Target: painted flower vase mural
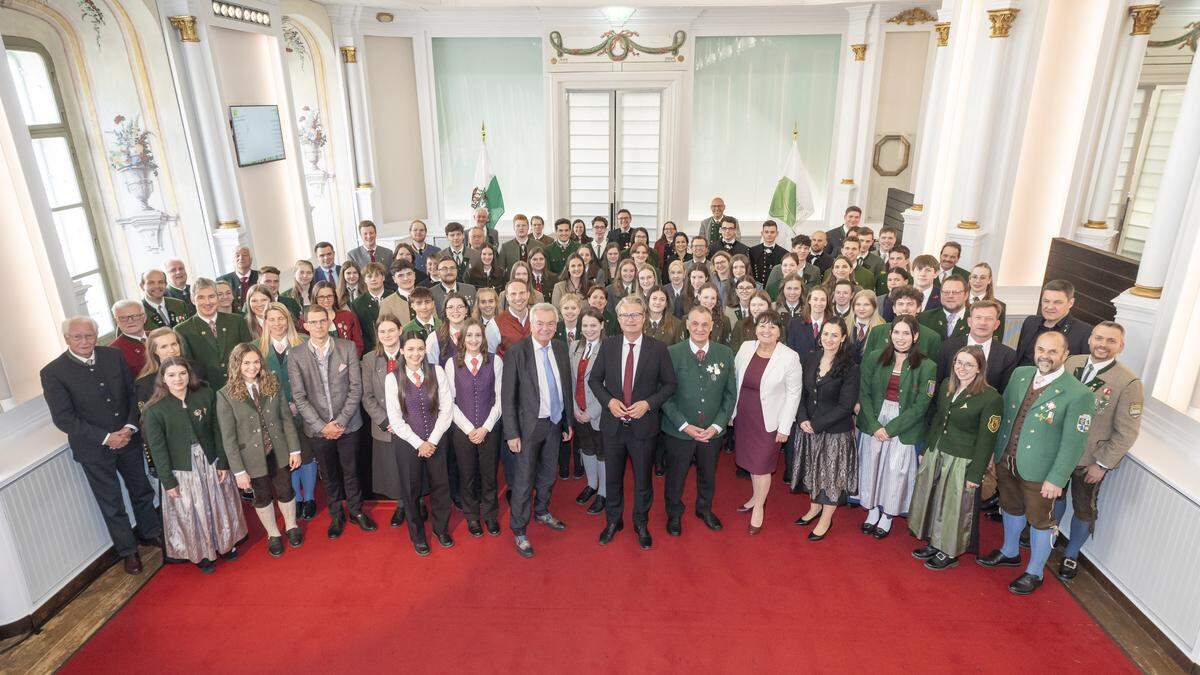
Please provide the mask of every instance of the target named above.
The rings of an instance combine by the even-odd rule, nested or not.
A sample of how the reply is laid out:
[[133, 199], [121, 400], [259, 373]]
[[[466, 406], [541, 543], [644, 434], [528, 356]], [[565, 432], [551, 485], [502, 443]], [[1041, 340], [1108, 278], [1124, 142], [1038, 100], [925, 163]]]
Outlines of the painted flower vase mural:
[[327, 144], [328, 139], [322, 123], [319, 111], [313, 110], [308, 106], [303, 106], [298, 121], [300, 141], [304, 151], [306, 159], [314, 171], [323, 171], [318, 164], [321, 158], [321, 149]]
[[158, 165], [150, 144], [150, 132], [143, 129], [139, 119], [130, 119], [118, 114], [114, 119], [115, 127], [108, 132], [115, 138], [115, 149], [111, 150], [109, 158], [111, 167], [124, 176], [127, 188], [145, 211], [152, 210], [148, 203], [154, 188], [153, 178], [158, 175]]

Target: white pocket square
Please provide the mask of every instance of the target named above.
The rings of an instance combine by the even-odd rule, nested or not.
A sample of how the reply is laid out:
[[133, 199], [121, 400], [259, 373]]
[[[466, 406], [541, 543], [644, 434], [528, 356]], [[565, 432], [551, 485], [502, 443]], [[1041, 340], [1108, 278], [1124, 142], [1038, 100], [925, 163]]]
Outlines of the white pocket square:
[[347, 365], [343, 363], [339, 365], [338, 370], [339, 373], [343, 371], [347, 368]]

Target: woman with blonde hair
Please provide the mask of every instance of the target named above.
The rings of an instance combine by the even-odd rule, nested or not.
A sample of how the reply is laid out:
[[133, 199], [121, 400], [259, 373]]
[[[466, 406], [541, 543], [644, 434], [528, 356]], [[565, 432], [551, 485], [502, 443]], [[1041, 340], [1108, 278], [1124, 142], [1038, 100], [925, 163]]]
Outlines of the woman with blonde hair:
[[[160, 327], [150, 332], [147, 336], [145, 346], [146, 359], [143, 367], [134, 382], [134, 393], [139, 412], [143, 412], [146, 404], [154, 392], [155, 382], [161, 363], [164, 359], [182, 356], [182, 343], [172, 328]], [[149, 475], [157, 479], [157, 471], [148, 447], [143, 439], [144, 452], [147, 462]]]
[[[271, 304], [265, 312], [264, 331], [258, 342], [258, 350], [265, 358], [266, 367], [276, 376], [289, 411], [297, 428], [301, 428], [296, 407], [293, 400], [287, 364], [291, 350], [304, 342], [305, 338], [296, 331], [290, 312], [284, 304], [276, 302]], [[304, 434], [299, 434], [299, 446], [301, 453], [301, 466], [291, 472], [292, 491], [296, 494], [298, 517], [305, 520], [312, 520], [316, 513], [315, 490], [318, 472], [315, 456]]]
[[284, 552], [283, 538], [278, 529], [273, 503], [277, 504], [284, 520], [286, 537], [292, 549], [301, 546], [303, 537], [296, 518], [296, 497], [291, 485], [290, 472], [301, 465], [301, 451], [295, 424], [278, 379], [266, 365], [259, 349], [252, 342], [234, 346], [228, 361], [227, 383], [216, 395], [216, 413], [229, 467], [240, 490], [251, 490], [253, 507], [267, 534], [269, 555], [279, 558]]
[[[529, 292], [528, 306], [531, 306], [544, 301], [544, 295], [534, 287], [532, 282], [533, 276], [532, 268], [527, 262], [518, 260], [511, 265], [508, 274], [509, 281], [520, 281], [525, 284]], [[504, 305], [504, 298], [505, 294], [501, 292], [502, 304], [502, 308]]]
[[477, 288], [474, 305], [471, 312], [471, 317], [481, 323], [484, 327], [490, 353], [494, 354], [501, 340], [501, 335], [495, 319], [500, 307], [500, 292], [490, 287]]
[[851, 300], [851, 313], [845, 319], [849, 339], [847, 341], [852, 348], [852, 353], [855, 363], [861, 363], [866, 343], [867, 336], [873, 327], [886, 323], [879, 313], [878, 308], [878, 300], [873, 290], [863, 289], [854, 294]]
[[968, 315], [970, 305], [981, 300], [993, 300], [999, 304], [999, 324], [994, 334], [996, 338], [1001, 338], [1004, 332], [1006, 317], [1006, 306], [1004, 302], [997, 299], [994, 294], [994, 278], [991, 266], [985, 262], [979, 262], [972, 267], [968, 280], [968, 290], [967, 299]]

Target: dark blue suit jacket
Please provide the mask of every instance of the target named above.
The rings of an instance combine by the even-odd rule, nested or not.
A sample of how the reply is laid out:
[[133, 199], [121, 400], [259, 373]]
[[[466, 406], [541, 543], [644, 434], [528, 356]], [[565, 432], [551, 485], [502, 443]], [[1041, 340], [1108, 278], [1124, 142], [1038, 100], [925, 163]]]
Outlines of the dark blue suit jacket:
[[802, 362], [811, 351], [819, 346], [819, 340], [813, 336], [813, 325], [800, 317], [794, 317], [788, 324], [787, 333], [785, 338], [787, 346], [796, 351]]

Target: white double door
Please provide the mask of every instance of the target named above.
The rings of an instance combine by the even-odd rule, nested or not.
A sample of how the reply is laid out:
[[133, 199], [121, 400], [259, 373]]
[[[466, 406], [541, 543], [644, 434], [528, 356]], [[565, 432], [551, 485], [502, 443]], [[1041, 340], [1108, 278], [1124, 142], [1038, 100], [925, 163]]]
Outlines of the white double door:
[[566, 164], [558, 169], [565, 172], [562, 201], [569, 204], [570, 219], [581, 218], [587, 223], [590, 233], [592, 217], [605, 216], [614, 227], [616, 212], [623, 208], [631, 211], [633, 227], [645, 227], [654, 241], [663, 211], [664, 159], [663, 139], [664, 95], [661, 89], [589, 89], [565, 90]]

